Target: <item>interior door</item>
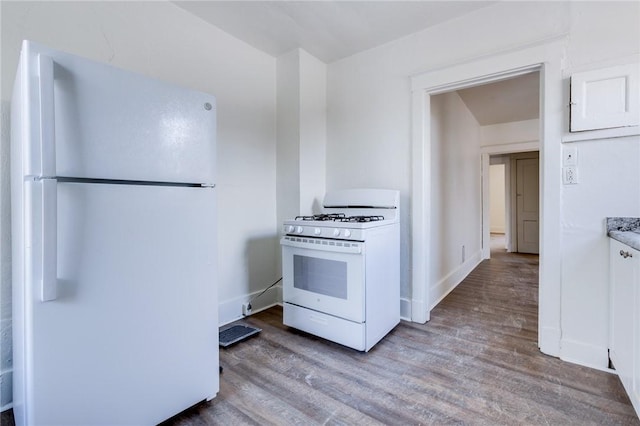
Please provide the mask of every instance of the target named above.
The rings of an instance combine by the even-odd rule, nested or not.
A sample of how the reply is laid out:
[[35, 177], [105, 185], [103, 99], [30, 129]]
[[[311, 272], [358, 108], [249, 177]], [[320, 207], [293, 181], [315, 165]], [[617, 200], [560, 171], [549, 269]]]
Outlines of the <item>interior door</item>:
[[539, 159], [536, 152], [536, 158], [515, 158], [516, 188], [516, 208], [517, 252], [539, 254]]
[[[200, 401], [214, 397], [218, 390], [218, 317], [217, 310], [215, 220], [215, 189], [206, 188], [76, 183], [57, 184], [57, 298], [43, 303], [36, 297], [30, 297], [33, 322], [30, 354], [33, 367], [29, 378], [33, 396], [29, 424], [156, 424]], [[33, 184], [31, 198], [36, 209], [40, 195], [38, 185]], [[30, 282], [33, 294], [38, 295], [39, 279]]]

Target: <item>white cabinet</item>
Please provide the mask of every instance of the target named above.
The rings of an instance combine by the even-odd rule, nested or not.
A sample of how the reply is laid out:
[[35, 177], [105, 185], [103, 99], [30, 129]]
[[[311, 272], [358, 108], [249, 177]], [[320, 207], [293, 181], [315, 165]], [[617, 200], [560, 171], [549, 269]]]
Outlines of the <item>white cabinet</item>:
[[571, 106], [570, 131], [572, 132], [640, 125], [640, 98], [639, 94], [640, 64], [631, 64], [584, 72], [576, 73], [571, 76]]
[[635, 408], [640, 417], [640, 252], [618, 241], [610, 239], [610, 336], [609, 345], [610, 358]]

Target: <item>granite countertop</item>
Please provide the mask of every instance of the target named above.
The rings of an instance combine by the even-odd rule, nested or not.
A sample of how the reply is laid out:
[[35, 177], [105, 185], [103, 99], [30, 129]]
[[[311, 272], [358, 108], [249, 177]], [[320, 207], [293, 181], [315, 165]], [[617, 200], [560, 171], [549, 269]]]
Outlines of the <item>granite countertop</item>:
[[607, 235], [612, 238], [625, 244], [637, 250], [640, 250], [640, 218], [622, 217], [611, 217], [607, 219]]

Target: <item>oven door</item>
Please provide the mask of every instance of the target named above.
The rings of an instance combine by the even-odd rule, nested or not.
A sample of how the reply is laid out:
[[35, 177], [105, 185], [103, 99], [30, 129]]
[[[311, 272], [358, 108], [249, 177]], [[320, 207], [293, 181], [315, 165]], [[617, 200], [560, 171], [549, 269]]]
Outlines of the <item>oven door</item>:
[[364, 242], [343, 241], [289, 236], [281, 238], [283, 258], [283, 302], [292, 304], [342, 318], [361, 323], [365, 321], [364, 300]]

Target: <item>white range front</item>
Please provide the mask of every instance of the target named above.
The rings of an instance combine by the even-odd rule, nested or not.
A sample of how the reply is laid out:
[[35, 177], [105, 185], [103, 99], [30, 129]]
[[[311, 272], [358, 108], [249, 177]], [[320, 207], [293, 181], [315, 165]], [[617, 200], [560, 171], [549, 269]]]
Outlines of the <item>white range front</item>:
[[367, 351], [400, 322], [398, 191], [361, 189], [338, 191], [326, 195], [324, 203], [326, 213], [312, 217], [301, 217], [284, 222], [284, 235], [281, 241], [283, 253], [283, 286], [284, 324], [362, 351]]

